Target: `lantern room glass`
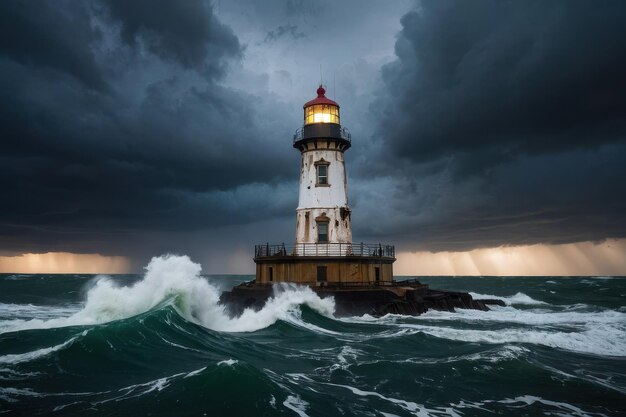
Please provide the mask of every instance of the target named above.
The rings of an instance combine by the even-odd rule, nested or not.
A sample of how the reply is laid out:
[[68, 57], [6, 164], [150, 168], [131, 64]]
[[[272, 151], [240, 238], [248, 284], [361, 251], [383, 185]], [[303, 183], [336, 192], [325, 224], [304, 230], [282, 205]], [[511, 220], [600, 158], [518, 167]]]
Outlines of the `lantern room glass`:
[[331, 123], [340, 124], [339, 109], [337, 106], [325, 104], [317, 104], [305, 108], [304, 119], [304, 124], [307, 125], [317, 123]]

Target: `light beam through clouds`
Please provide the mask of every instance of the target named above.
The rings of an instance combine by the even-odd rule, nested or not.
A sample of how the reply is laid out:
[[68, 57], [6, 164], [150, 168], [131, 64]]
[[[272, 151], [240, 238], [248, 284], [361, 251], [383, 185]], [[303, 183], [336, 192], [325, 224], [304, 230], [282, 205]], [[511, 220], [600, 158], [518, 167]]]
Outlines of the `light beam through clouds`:
[[129, 273], [131, 268], [130, 260], [123, 256], [104, 256], [97, 254], [80, 254], [57, 252], [50, 252], [48, 253], [27, 253], [16, 256], [0, 256], [0, 273], [22, 273], [26, 274], [39, 273], [53, 273], [100, 274], [118, 274]]
[[401, 252], [393, 270], [398, 275], [450, 275], [463, 276], [468, 275], [501, 276], [615, 276], [626, 275], [626, 238], [601, 242], [585, 242], [555, 245], [542, 244], [478, 249], [460, 252]]

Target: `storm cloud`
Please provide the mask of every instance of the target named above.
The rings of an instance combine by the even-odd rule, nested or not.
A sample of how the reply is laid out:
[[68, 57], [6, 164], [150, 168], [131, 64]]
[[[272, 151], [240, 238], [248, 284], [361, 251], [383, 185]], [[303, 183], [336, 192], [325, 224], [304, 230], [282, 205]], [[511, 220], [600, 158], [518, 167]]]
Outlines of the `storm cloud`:
[[402, 198], [391, 205], [402, 207], [394, 217], [403, 227], [394, 227], [394, 221], [385, 222], [385, 230], [406, 234], [411, 246], [434, 250], [463, 249], [511, 244], [560, 243], [626, 236], [626, 173], [622, 161], [626, 160], [626, 47], [626, 8], [622, 2], [555, 1], [545, 2], [477, 1], [473, 2], [421, 1], [415, 9], [402, 17], [402, 27], [395, 46], [397, 59], [383, 68], [384, 87], [378, 99], [386, 105], [378, 130], [384, 144], [386, 161], [378, 170], [395, 172], [390, 180], [404, 182]]
[[[292, 170], [280, 157], [290, 149], [276, 146], [276, 137], [290, 136], [291, 126], [284, 129], [279, 120], [259, 122], [267, 105], [262, 98], [218, 84], [227, 67], [239, 59], [243, 50], [232, 30], [218, 21], [207, 2], [166, 3], [163, 7], [141, 7], [140, 3], [67, 2], [55, 5], [44, 3], [33, 9], [21, 2], [2, 2], [0, 14], [4, 42], [0, 50], [0, 135], [3, 149], [0, 158], [0, 184], [5, 192], [0, 210], [0, 240], [4, 249], [46, 251], [61, 247], [66, 250], [113, 252], [120, 239], [142, 231], [194, 229], [249, 221], [249, 203], [228, 204], [229, 194], [235, 198], [248, 185], [260, 183], [277, 185], [280, 179], [291, 178]], [[251, 146], [262, 137], [265, 146]], [[261, 203], [268, 192], [258, 198]]]
[[297, 195], [298, 155], [291, 147], [291, 134], [301, 123], [301, 104], [313, 97], [323, 63], [327, 91], [342, 105], [342, 121], [352, 130], [354, 143], [347, 156], [355, 239], [396, 242], [402, 250], [455, 250], [534, 243], [558, 243], [626, 237], [626, 46], [626, 7], [623, 2], [555, 1], [392, 2], [278, 2], [140, 1], [94, 0], [86, 2], [61, 1], [36, 5], [17, 1], [0, 2], [0, 183], [0, 251], [7, 253], [59, 251], [129, 256], [135, 260], [169, 250], [196, 255], [211, 251], [217, 260], [238, 248], [248, 254], [253, 243], [292, 239]]

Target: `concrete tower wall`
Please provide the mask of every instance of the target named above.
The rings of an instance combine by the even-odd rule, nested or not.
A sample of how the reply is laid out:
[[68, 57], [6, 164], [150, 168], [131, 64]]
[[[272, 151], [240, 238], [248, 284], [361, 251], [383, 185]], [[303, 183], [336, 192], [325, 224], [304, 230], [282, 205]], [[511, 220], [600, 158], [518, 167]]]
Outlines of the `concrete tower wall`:
[[[352, 242], [350, 211], [348, 206], [346, 169], [343, 150], [339, 148], [337, 142], [332, 140], [321, 139], [309, 143], [306, 149], [301, 152], [301, 164], [299, 202], [297, 210], [296, 243], [318, 243], [319, 222], [328, 223], [328, 243], [348, 243]], [[327, 169], [327, 184], [320, 184], [318, 180], [318, 169], [319, 165], [325, 165]]]

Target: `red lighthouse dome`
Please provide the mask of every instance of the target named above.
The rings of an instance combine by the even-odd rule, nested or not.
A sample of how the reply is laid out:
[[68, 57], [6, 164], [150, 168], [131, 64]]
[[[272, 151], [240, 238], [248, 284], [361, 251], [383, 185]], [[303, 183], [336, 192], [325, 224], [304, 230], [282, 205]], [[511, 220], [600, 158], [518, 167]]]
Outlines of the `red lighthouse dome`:
[[304, 124], [307, 125], [317, 123], [329, 123], [340, 124], [339, 109], [340, 106], [335, 101], [328, 99], [325, 95], [325, 89], [321, 84], [317, 90], [317, 96], [315, 99], [311, 100], [304, 104]]

